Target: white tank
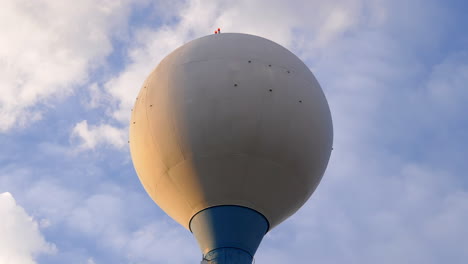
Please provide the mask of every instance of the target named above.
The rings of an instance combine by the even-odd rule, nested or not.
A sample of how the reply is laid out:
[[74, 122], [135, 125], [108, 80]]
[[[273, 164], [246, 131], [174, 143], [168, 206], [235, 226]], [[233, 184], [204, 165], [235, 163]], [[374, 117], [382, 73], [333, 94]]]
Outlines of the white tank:
[[153, 200], [171, 217], [188, 229], [192, 217], [203, 209], [220, 205], [236, 205], [251, 208], [267, 218], [270, 228], [274, 227], [298, 210], [309, 198], [319, 183], [327, 165], [332, 147], [332, 120], [326, 99], [317, 81], [307, 66], [291, 52], [276, 43], [260, 37], [235, 33], [224, 33], [199, 38], [184, 45], [167, 56], [149, 76], [142, 86], [133, 110], [130, 126], [130, 146], [132, 158], [138, 175], [144, 187]]

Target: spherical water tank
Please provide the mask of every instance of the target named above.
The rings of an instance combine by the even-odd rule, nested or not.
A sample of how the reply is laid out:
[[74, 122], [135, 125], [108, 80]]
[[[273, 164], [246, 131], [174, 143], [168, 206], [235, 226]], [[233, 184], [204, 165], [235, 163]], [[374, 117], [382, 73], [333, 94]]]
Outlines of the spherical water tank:
[[255, 211], [264, 217], [268, 224], [267, 230], [273, 228], [295, 212], [307, 201], [319, 183], [327, 165], [332, 147], [332, 123], [329, 107], [319, 84], [307, 66], [295, 55], [283, 47], [269, 40], [252, 35], [233, 33], [223, 33], [199, 38], [180, 47], [164, 58], [145, 81], [136, 100], [130, 123], [130, 146], [132, 158], [139, 178], [151, 198], [171, 217], [188, 229], [194, 216], [208, 208], [227, 205], [240, 207]]

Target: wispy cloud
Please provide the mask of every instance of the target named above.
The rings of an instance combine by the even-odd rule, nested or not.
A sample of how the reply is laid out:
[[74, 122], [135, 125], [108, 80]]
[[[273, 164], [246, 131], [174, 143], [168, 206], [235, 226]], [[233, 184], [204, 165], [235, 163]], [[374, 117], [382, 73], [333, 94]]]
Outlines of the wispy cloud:
[[34, 264], [37, 256], [41, 254], [52, 254], [56, 252], [55, 244], [47, 243], [40, 231], [38, 222], [28, 215], [22, 207], [16, 204], [16, 201], [10, 193], [0, 193], [0, 232], [1, 236], [0, 243], [0, 263], [17, 264]]
[[0, 89], [2, 93], [0, 100], [0, 131], [4, 132], [16, 127], [26, 126], [30, 123], [40, 119], [44, 111], [36, 105], [53, 106], [56, 102], [73, 93], [74, 88], [85, 83], [89, 80], [91, 71], [104, 63], [105, 57], [111, 53], [113, 49], [112, 39], [118, 35], [124, 33], [120, 29], [127, 21], [132, 5], [132, 1], [81, 1], [72, 5], [62, 1], [53, 1], [31, 2], [8, 0], [2, 2], [2, 8], [0, 12], [0, 30], [2, 34], [2, 40], [0, 44]]
[[125, 146], [128, 138], [126, 131], [106, 124], [102, 124], [98, 126], [93, 126], [89, 127], [87, 121], [83, 120], [75, 125], [73, 129], [71, 137], [79, 140], [78, 148], [82, 150], [90, 149], [94, 149], [100, 144], [108, 144], [117, 148], [121, 148]]

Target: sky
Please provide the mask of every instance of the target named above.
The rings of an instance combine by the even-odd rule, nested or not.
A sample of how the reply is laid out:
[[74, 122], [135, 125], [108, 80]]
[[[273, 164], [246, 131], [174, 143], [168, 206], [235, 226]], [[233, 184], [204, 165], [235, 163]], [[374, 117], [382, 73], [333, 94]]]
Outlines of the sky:
[[468, 4], [462, 0], [327, 0], [259, 0], [219, 1], [207, 0], [165, 1], [135, 0], [89, 0], [73, 1], [51, 0], [2, 0], [0, 11], [0, 264], [98, 264], [113, 263], [132, 264], [199, 263], [201, 254], [193, 236], [158, 208], [144, 191], [133, 168], [128, 147], [128, 123], [133, 102], [145, 78], [168, 53], [190, 40], [210, 34], [219, 27], [225, 32], [239, 32], [262, 36], [285, 46], [304, 61], [319, 81], [330, 105], [334, 127], [334, 149], [322, 182], [307, 203], [293, 216], [267, 234], [255, 257], [256, 263], [312, 263], [331, 264], [442, 263], [463, 264], [468, 258], [468, 183], [466, 150], [468, 146]]

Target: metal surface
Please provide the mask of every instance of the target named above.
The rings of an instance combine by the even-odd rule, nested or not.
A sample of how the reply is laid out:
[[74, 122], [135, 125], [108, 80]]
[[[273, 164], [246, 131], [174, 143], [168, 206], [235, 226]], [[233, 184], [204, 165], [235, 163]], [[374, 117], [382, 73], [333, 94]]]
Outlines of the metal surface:
[[201, 263], [204, 264], [252, 264], [253, 257], [244, 251], [234, 248], [221, 248], [214, 250], [207, 254], [204, 258]]
[[243, 251], [250, 256], [254, 255], [263, 237], [268, 230], [268, 222], [264, 216], [253, 210], [248, 208], [237, 206], [232, 206], [218, 206], [205, 209], [195, 215], [190, 222], [190, 228], [198, 243], [203, 254], [206, 256], [217, 249], [224, 248], [235, 248]]
[[220, 205], [237, 205], [251, 208], [265, 216], [272, 228], [294, 213], [305, 203], [321, 180], [329, 159], [332, 145], [332, 125], [329, 107], [320, 86], [306, 65], [292, 53], [274, 42], [253, 35], [224, 33], [204, 37], [190, 42], [179, 48], [165, 58], [146, 80], [135, 103], [130, 125], [130, 146], [132, 158], [138, 175], [148, 194], [166, 213], [188, 229], [191, 217], [204, 209]]

